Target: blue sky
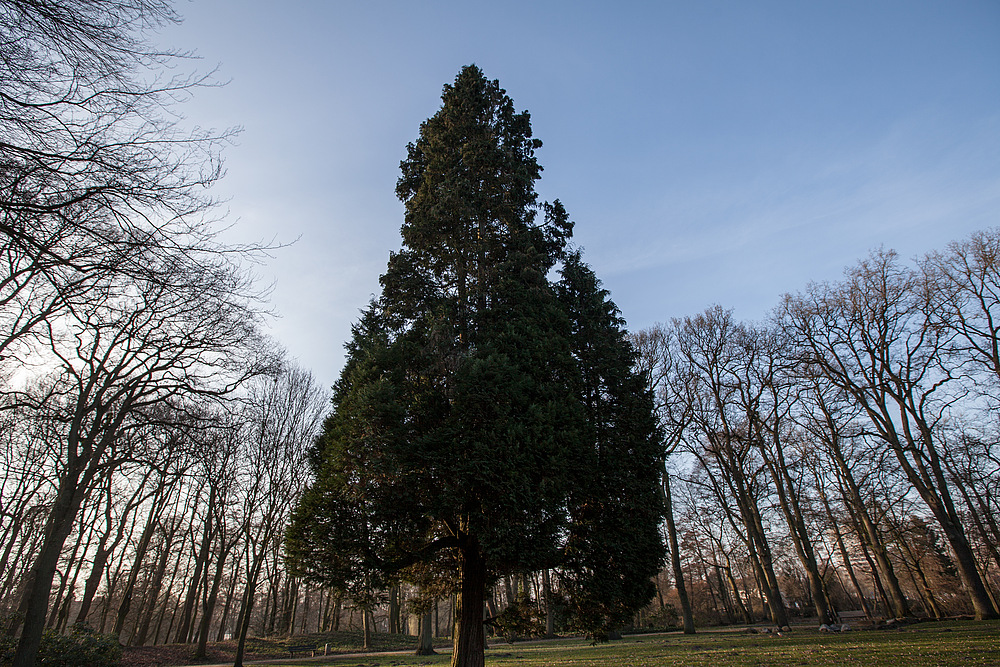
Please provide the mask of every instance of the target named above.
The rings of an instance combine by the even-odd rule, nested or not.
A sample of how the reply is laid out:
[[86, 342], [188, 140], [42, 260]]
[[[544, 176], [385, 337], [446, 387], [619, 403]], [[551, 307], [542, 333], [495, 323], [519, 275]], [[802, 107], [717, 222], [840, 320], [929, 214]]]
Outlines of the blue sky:
[[398, 248], [402, 209], [393, 192], [406, 145], [439, 106], [441, 87], [472, 62], [506, 89], [518, 108], [530, 111], [544, 171], [537, 188], [544, 199], [560, 198], [576, 223], [576, 240], [634, 330], [721, 304], [748, 321], [764, 317], [784, 292], [800, 290], [811, 280], [831, 280], [872, 248], [883, 244], [910, 258], [1000, 221], [1000, 1], [982, 1], [616, 2], [459, 2], [403, 0], [310, 1], [203, 0], [178, 4], [184, 23], [158, 32], [156, 42], [197, 52], [201, 70], [217, 66], [226, 86], [201, 91], [181, 108], [191, 126], [244, 128], [239, 141], [226, 152], [227, 175], [214, 192], [228, 201], [230, 234], [240, 240], [299, 240], [258, 270], [264, 281], [273, 282], [274, 335], [327, 386], [337, 379], [350, 326], [377, 288], [390, 251]]

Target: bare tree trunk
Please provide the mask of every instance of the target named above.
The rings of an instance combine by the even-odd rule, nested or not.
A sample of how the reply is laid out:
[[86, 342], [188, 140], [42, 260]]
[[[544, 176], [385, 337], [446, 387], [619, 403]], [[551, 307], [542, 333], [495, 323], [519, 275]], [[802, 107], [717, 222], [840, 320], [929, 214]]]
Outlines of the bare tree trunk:
[[194, 573], [191, 578], [186, 597], [183, 605], [181, 619], [175, 638], [176, 643], [185, 644], [189, 642], [192, 628], [192, 617], [202, 577], [202, 573], [206, 565], [215, 531], [213, 521], [215, 509], [216, 489], [215, 485], [210, 485], [208, 503], [205, 512], [202, 540], [196, 557]]
[[296, 595], [293, 600], [293, 606], [290, 635], [294, 635], [296, 626], [300, 626], [303, 633], [307, 631], [306, 625], [308, 620], [311, 604], [311, 592], [308, 585], [303, 585], [297, 581], [296, 584]]
[[928, 506], [942, 529], [951, 548], [959, 574], [975, 610], [976, 620], [1000, 619], [1000, 610], [996, 609], [979, 572], [974, 553], [963, 528], [951, 497], [949, 486], [940, 465], [940, 460], [933, 444], [929, 427], [922, 426], [921, 440], [925, 443], [929, 471], [920, 470], [911, 465], [906, 453], [915, 447], [909, 443], [904, 447], [901, 443], [892, 444], [892, 448], [910, 481]]
[[149, 586], [149, 593], [147, 603], [141, 615], [135, 639], [135, 644], [140, 646], [144, 645], [148, 636], [149, 630], [157, 605], [172, 545], [175, 530], [166, 531], [161, 525], [163, 537], [160, 543], [160, 555]]
[[433, 609], [428, 609], [420, 618], [419, 622], [418, 641], [418, 645], [416, 651], [416, 655], [434, 655], [436, 652], [433, 647]]
[[677, 591], [682, 614], [683, 630], [684, 634], [692, 634], [696, 633], [692, 608], [685, 584], [673, 508], [668, 471], [664, 469], [662, 473], [664, 513], [668, 536], [671, 563], [675, 587]]
[[[61, 608], [66, 607], [73, 597], [73, 590], [75, 585], [76, 577], [80, 570], [80, 565], [77, 561], [77, 555], [84, 542], [84, 536], [87, 526], [87, 521], [81, 521], [79, 528], [79, 532], [72, 551], [66, 565], [66, 572], [62, 575], [59, 589], [54, 596], [48, 620], [47, 627], [51, 628], [55, 626]], [[60, 604], [66, 591], [69, 586], [69, 592], [64, 603]], [[72, 568], [75, 572], [71, 582], [69, 572]]]
[[120, 541], [123, 535], [124, 527], [124, 521], [119, 527], [116, 538], [108, 548], [107, 542], [112, 532], [112, 502], [109, 494], [105, 510], [106, 530], [101, 534], [91, 566], [90, 572], [85, 582], [83, 595], [77, 612], [76, 623], [84, 623], [87, 617], [109, 557], [114, 548]]
[[835, 621], [829, 606], [818, 564], [796, 491], [795, 484], [788, 470], [776, 424], [770, 438], [771, 444], [774, 448], [773, 457], [761, 441], [759, 449], [763, 459], [771, 474], [782, 512], [789, 530], [789, 535], [801, 565], [806, 572], [813, 604], [820, 624], [829, 624]]
[[[839, 439], [834, 432], [832, 440], [827, 443], [829, 452], [835, 464], [839, 486], [846, 506], [856, 527], [856, 531], [860, 539], [867, 544], [878, 567], [878, 573], [874, 575], [878, 578], [880, 589], [890, 606], [889, 612], [897, 618], [904, 618], [910, 615], [909, 603], [902, 591], [879, 532], [864, 503], [860, 489], [847, 463], [839, 444]], [[827, 420], [831, 419], [827, 413]], [[883, 583], [888, 590], [882, 587]]]
[[744, 603], [742, 594], [738, 586], [732, 571], [732, 567], [729, 563], [729, 557], [727, 553], [727, 566], [725, 569], [727, 576], [728, 583], [732, 592], [737, 608], [744, 622], [750, 625], [754, 619]]
[[395, 585], [390, 588], [388, 606], [388, 630], [389, 634], [399, 634], [401, 630], [400, 615], [400, 589], [398, 585]]
[[216, 561], [216, 567], [212, 582], [212, 586], [204, 605], [200, 627], [198, 633], [198, 643], [195, 658], [206, 658], [208, 636], [211, 622], [221, 586], [228, 549], [221, 549]]
[[756, 505], [747, 495], [742, 498], [744, 516], [748, 516], [747, 527], [748, 536], [751, 540], [751, 553], [755, 555], [759, 567], [765, 594], [772, 621], [776, 626], [780, 628], [788, 625], [787, 613], [774, 569], [772, 552], [766, 538], [761, 516]]
[[160, 491], [151, 509], [146, 524], [137, 546], [132, 568], [130, 572], [124, 589], [122, 593], [122, 599], [119, 606], [112, 634], [120, 637], [124, 627], [125, 621], [130, 610], [136, 582], [157, 524], [157, 520], [162, 507], [159, 501]]
[[730, 625], [734, 624], [736, 620], [733, 604], [730, 595], [727, 584], [723, 578], [721, 566], [717, 563], [712, 566], [718, 588], [719, 594], [725, 613], [725, 624]]
[[298, 612], [299, 584], [298, 580], [293, 577], [288, 576], [287, 592], [285, 608], [283, 612], [282, 631], [290, 635], [294, 634], [294, 628]]
[[33, 667], [40, 644], [45, 621], [51, 587], [62, 548], [72, 528], [77, 513], [89, 487], [96, 470], [88, 466], [88, 460], [81, 460], [75, 465], [68, 465], [63, 472], [46, 524], [41, 550], [29, 570], [27, 582], [19, 609], [23, 624], [15, 620], [9, 630], [13, 635], [19, 625], [23, 627], [11, 667]]
[[225, 597], [225, 603], [220, 621], [218, 636], [216, 641], [223, 641], [225, 638], [227, 624], [232, 605], [232, 602], [235, 596], [235, 592], [237, 579], [235, 568], [230, 577], [230, 583], [227, 595]]
[[873, 613], [867, 601], [854, 569], [841, 532], [839, 524], [834, 516], [827, 496], [821, 483], [817, 483], [817, 490], [829, 520], [834, 532], [840, 556], [854, 588], [858, 596], [860, 604], [865, 613], [868, 618], [873, 618]]
[[545, 606], [545, 637], [554, 637], [555, 615], [553, 607], [553, 596], [551, 586], [550, 574], [548, 568], [544, 568], [542, 572], [543, 593]]
[[[15, 543], [19, 546], [18, 553], [14, 560], [16, 564], [23, 550], [24, 540], [17, 539], [25, 529], [29, 529], [31, 509], [29, 507], [32, 499], [36, 497], [40, 488], [45, 482], [37, 480], [32, 485], [29, 481], [29, 475], [24, 474], [18, 480], [15, 488], [10, 496], [4, 499], [5, 509], [10, 520], [9, 527], [5, 530], [3, 538], [5, 544], [0, 560], [0, 574], [8, 572], [0, 589], [0, 598], [5, 598], [11, 595], [16, 572], [18, 568], [11, 564], [9, 571], [8, 566]], [[41, 505], [35, 506], [40, 509]]]
[[255, 600], [255, 595], [258, 578], [266, 555], [263, 546], [256, 556], [248, 572], [247, 579], [238, 619], [238, 645], [233, 667], [243, 667], [243, 657], [245, 653], [245, 647], [250, 625], [252, 612]]

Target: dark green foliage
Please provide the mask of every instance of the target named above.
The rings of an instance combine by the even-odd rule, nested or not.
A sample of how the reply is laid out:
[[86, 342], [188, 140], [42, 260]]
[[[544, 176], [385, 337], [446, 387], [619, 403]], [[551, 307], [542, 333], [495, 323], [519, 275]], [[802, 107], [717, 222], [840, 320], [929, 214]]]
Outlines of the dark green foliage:
[[[663, 553], [656, 528], [660, 512], [655, 487], [658, 440], [644, 383], [630, 371], [633, 358], [615, 308], [581, 260], [564, 249], [573, 228], [561, 203], [538, 204], [533, 185], [540, 173], [527, 113], [515, 113], [509, 97], [475, 67], [466, 67], [444, 91], [442, 109], [421, 126], [420, 138], [409, 146], [396, 192], [406, 205], [402, 250], [390, 256], [380, 298], [371, 304], [353, 330], [347, 362], [334, 391], [333, 410], [311, 457], [316, 479], [295, 510], [285, 546], [294, 573], [346, 590], [357, 600], [370, 599], [402, 577], [428, 590], [446, 590], [461, 581], [488, 583], [503, 574], [569, 565], [565, 578], [582, 596], [575, 605], [587, 629], [614, 623], [648, 600], [653, 592], [649, 580]], [[482, 623], [481, 599], [464, 606], [460, 633]], [[553, 285], [547, 275], [564, 261], [564, 282]]]
[[542, 637], [545, 635], [545, 622], [544, 615], [540, 613], [536, 604], [526, 594], [522, 593], [517, 596], [516, 602], [505, 609], [494, 619], [492, 623], [499, 635], [503, 636], [509, 643], [522, 639]]
[[[117, 667], [121, 663], [122, 649], [115, 635], [98, 633], [83, 624], [76, 624], [70, 635], [62, 635], [50, 629], [44, 631], [35, 664], [41, 667]], [[6, 665], [11, 663], [15, 646], [14, 640], [8, 636], [0, 637], [0, 665]]]
[[[6, 631], [0, 631], [0, 666], [5, 666], [11, 663], [16, 645], [16, 639], [13, 635]], [[6, 617], [0, 617], [0, 622], [2, 622], [3, 626], [7, 626], [10, 621], [10, 615]]]
[[647, 621], [647, 629], [655, 631], [664, 631], [678, 627], [681, 617], [676, 607], [671, 604], [667, 604], [655, 611], [650, 615]]
[[603, 637], [607, 629], [625, 626], [635, 612], [650, 600], [656, 591], [651, 580], [663, 565], [664, 549], [659, 527], [663, 509], [658, 494], [658, 462], [663, 458], [662, 441], [653, 413], [653, 404], [644, 379], [634, 371], [636, 353], [626, 337], [618, 310], [590, 269], [574, 254], [567, 259], [559, 286], [560, 296], [573, 322], [572, 348], [577, 361], [581, 398], [586, 414], [585, 438], [588, 445], [588, 465], [583, 466], [570, 501], [572, 524], [560, 574], [563, 585], [569, 589], [576, 627], [594, 637]]

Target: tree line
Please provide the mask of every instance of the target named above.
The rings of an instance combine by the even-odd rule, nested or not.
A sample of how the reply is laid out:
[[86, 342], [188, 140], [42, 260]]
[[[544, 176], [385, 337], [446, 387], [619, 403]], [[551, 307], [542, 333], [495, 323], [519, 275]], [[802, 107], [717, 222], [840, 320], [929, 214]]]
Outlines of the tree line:
[[981, 231], [908, 264], [889, 250], [878, 250], [847, 269], [840, 281], [815, 283], [785, 297], [767, 320], [757, 323], [739, 322], [721, 306], [642, 331], [633, 336], [655, 394], [670, 453], [663, 475], [663, 486], [672, 492], [673, 515], [668, 522], [678, 606], [706, 621], [746, 622], [763, 614], [779, 627], [807, 609], [827, 624], [836, 621], [838, 611], [853, 610], [886, 617], [971, 615], [997, 619], [1000, 561], [996, 500], [1000, 495], [1000, 451], [997, 446], [998, 332], [1000, 309], [1000, 230]]

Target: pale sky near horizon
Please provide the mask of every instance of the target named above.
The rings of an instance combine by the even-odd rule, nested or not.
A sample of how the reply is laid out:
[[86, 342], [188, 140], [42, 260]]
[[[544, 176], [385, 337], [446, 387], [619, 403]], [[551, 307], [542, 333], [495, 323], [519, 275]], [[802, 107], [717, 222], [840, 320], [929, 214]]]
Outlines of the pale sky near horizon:
[[810, 280], [836, 280], [844, 269], [881, 244], [909, 258], [1000, 223], [1000, 1], [713, 1], [663, 2], [364, 0], [263, 2], [258, 0], [202, 0], [177, 4], [185, 22], [158, 32], [157, 44], [198, 52], [201, 70], [216, 66], [226, 86], [200, 91], [180, 108], [190, 125], [244, 128], [236, 144], [225, 151], [227, 175], [213, 192], [226, 200], [234, 239], [293, 241], [257, 272], [273, 284], [274, 336], [326, 386], [337, 380], [351, 324], [377, 289], [389, 252], [398, 248], [403, 207], [393, 195], [399, 164], [422, 122], [439, 108], [441, 87], [472, 62], [505, 88], [519, 110], [529, 110], [544, 172], [537, 188], [543, 200], [561, 199], [576, 224], [575, 240], [634, 330], [721, 304], [746, 321], [763, 318], [785, 292], [801, 290]]

